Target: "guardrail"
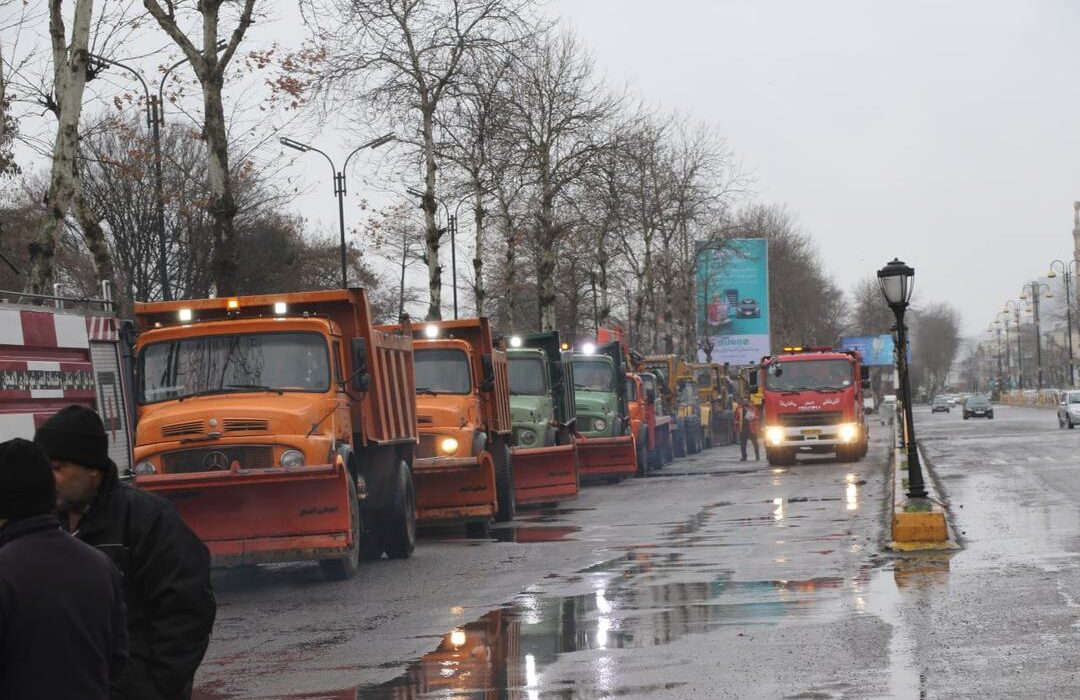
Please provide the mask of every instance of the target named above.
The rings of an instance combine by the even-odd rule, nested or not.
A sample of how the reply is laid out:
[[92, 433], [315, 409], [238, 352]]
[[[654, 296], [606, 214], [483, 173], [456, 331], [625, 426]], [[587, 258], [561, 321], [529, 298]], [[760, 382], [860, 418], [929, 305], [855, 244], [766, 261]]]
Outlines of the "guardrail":
[[1001, 395], [1001, 403], [1012, 406], [1037, 407], [1053, 408], [1059, 405], [1065, 390], [1059, 389], [1044, 389], [1042, 390], [1031, 390], [1007, 392]]

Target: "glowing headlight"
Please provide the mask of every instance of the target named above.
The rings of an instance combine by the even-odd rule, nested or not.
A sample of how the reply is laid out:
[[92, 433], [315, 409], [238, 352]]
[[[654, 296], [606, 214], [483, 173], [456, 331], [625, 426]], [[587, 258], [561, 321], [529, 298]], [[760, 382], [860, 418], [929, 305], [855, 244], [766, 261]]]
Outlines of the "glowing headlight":
[[460, 647], [464, 645], [467, 640], [466, 634], [463, 630], [459, 629], [453, 631], [450, 636], [450, 641], [453, 646]]
[[606, 427], [606, 421], [602, 419], [595, 419], [593, 423], [593, 429], [598, 432], [603, 431]]
[[510, 339], [510, 346], [513, 348], [518, 348], [522, 347], [523, 342], [521, 337], [517, 336], [512, 336]]
[[596, 350], [596, 346], [592, 343], [585, 343], [582, 347], [583, 353], [586, 355], [590, 355], [594, 354]]
[[859, 433], [858, 426], [855, 424], [846, 423], [839, 426], [838, 435], [841, 442], [848, 443], [854, 442], [857, 438]]
[[296, 467], [303, 466], [304, 462], [304, 456], [302, 452], [294, 449], [289, 449], [284, 451], [279, 461], [282, 467]]
[[178, 315], [179, 321], [182, 323], [189, 323], [192, 321], [193, 315], [192, 309], [188, 308], [183, 308], [179, 310]]
[[433, 324], [429, 324], [425, 326], [424, 333], [427, 338], [432, 339], [437, 338], [439, 334], [439, 327]]
[[144, 476], [156, 474], [156, 469], [154, 465], [146, 460], [137, 464], [134, 469], [135, 476]]
[[274, 313], [277, 315], [283, 315], [287, 313], [287, 303], [279, 301], [274, 303]]
[[766, 442], [772, 445], [781, 445], [783, 442], [785, 437], [785, 433], [783, 428], [776, 426], [771, 426], [766, 428], [765, 432]]
[[444, 437], [439, 442], [439, 451], [445, 455], [449, 455], [453, 454], [457, 451], [459, 444], [457, 439], [453, 437]]
[[536, 440], [537, 435], [535, 431], [527, 429], [520, 431], [519, 438], [520, 442], [524, 445], [532, 445]]

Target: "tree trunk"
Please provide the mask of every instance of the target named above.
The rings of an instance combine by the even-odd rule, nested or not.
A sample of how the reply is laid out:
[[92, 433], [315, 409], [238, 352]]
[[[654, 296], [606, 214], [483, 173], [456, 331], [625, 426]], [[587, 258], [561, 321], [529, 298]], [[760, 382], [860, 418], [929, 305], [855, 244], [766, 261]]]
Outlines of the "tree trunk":
[[514, 331], [516, 295], [516, 257], [515, 252], [517, 237], [509, 216], [506, 216], [509, 234], [507, 241], [507, 247], [505, 259], [506, 265], [506, 332]]
[[475, 314], [478, 318], [484, 315], [484, 304], [486, 293], [483, 276], [483, 256], [485, 252], [484, 229], [485, 215], [482, 184], [478, 178], [474, 178], [474, 199], [475, 250], [473, 259], [474, 277], [474, 288]]
[[32, 294], [48, 294], [54, 275], [54, 264], [56, 244], [76, 192], [75, 163], [78, 141], [78, 127], [81, 115], [88, 57], [89, 35], [93, 4], [92, 0], [76, 0], [70, 47], [68, 47], [62, 13], [61, 0], [50, 0], [49, 7], [54, 76], [53, 87], [54, 108], [58, 118], [58, 126], [54, 142], [50, 180], [45, 200], [45, 215], [42, 220], [37, 239], [30, 247], [31, 266], [26, 287]]
[[537, 282], [541, 329], [545, 332], [557, 330], [555, 276], [554, 278], [557, 235], [554, 218], [554, 196], [551, 190], [549, 153], [544, 153], [540, 160], [541, 182], [541, 198], [539, 218], [540, 237], [541, 245], [538, 257]]
[[429, 299], [429, 307], [426, 320], [433, 321], [441, 320], [442, 269], [439, 258], [441, 232], [437, 229], [436, 212], [437, 203], [435, 195], [436, 177], [436, 167], [434, 148], [434, 106], [426, 105], [423, 110], [423, 127], [425, 174], [425, 189], [422, 203], [425, 221], [426, 262], [428, 267]]
[[598, 243], [597, 270], [597, 283], [599, 290], [599, 308], [597, 316], [599, 327], [607, 327], [609, 323], [611, 308], [609, 296], [608, 275], [609, 254], [607, 248], [608, 243], [606, 235], [602, 235]]
[[107, 244], [105, 235], [98, 218], [91, 209], [85, 199], [81, 185], [81, 181], [75, 173], [74, 212], [81, 228], [87, 245], [93, 259], [97, 284], [100, 290], [102, 281], [108, 281], [115, 286], [113, 262]]
[[223, 78], [211, 77], [202, 82], [204, 101], [204, 135], [207, 144], [208, 166], [208, 183], [211, 197], [210, 212], [214, 221], [214, 249], [212, 265], [214, 281], [218, 296], [230, 296], [236, 293], [236, 273], [239, 268], [234, 223], [237, 207], [233, 196], [228, 161], [228, 145], [222, 98]]

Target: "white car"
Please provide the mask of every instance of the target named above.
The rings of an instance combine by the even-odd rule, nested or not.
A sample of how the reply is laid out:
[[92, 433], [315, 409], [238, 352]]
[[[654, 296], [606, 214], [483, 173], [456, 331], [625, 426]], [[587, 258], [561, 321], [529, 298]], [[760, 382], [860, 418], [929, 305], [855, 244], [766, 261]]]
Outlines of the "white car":
[[1062, 396], [1062, 400], [1058, 407], [1057, 412], [1059, 427], [1062, 428], [1067, 427], [1071, 429], [1076, 425], [1080, 423], [1080, 391], [1067, 391]]

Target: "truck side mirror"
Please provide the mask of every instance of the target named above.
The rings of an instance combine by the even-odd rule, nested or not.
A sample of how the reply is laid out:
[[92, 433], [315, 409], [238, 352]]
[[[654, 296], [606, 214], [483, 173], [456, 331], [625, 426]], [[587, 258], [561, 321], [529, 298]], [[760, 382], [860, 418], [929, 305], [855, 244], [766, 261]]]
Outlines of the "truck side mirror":
[[860, 378], [864, 383], [864, 387], [869, 386], [870, 376], [870, 367], [865, 365], [860, 367]]
[[480, 386], [480, 390], [485, 392], [490, 391], [494, 388], [495, 380], [493, 359], [491, 354], [486, 353], [481, 356], [481, 360], [483, 372], [482, 382]]
[[[758, 383], [758, 376], [756, 371], [748, 373], [748, 383], [751, 388], [756, 390]], [[775, 376], [780, 376], [782, 369], [777, 367], [774, 373]]]
[[651, 404], [655, 404], [657, 399], [656, 389], [652, 385], [646, 388], [645, 394], [647, 402]]
[[863, 379], [861, 382], [861, 388], [866, 389], [872, 388], [871, 387], [871, 383], [869, 379]]
[[366, 391], [370, 385], [370, 374], [368, 370], [367, 357], [367, 345], [366, 338], [353, 338], [351, 342], [351, 349], [353, 372], [350, 378], [352, 389], [359, 391]]

